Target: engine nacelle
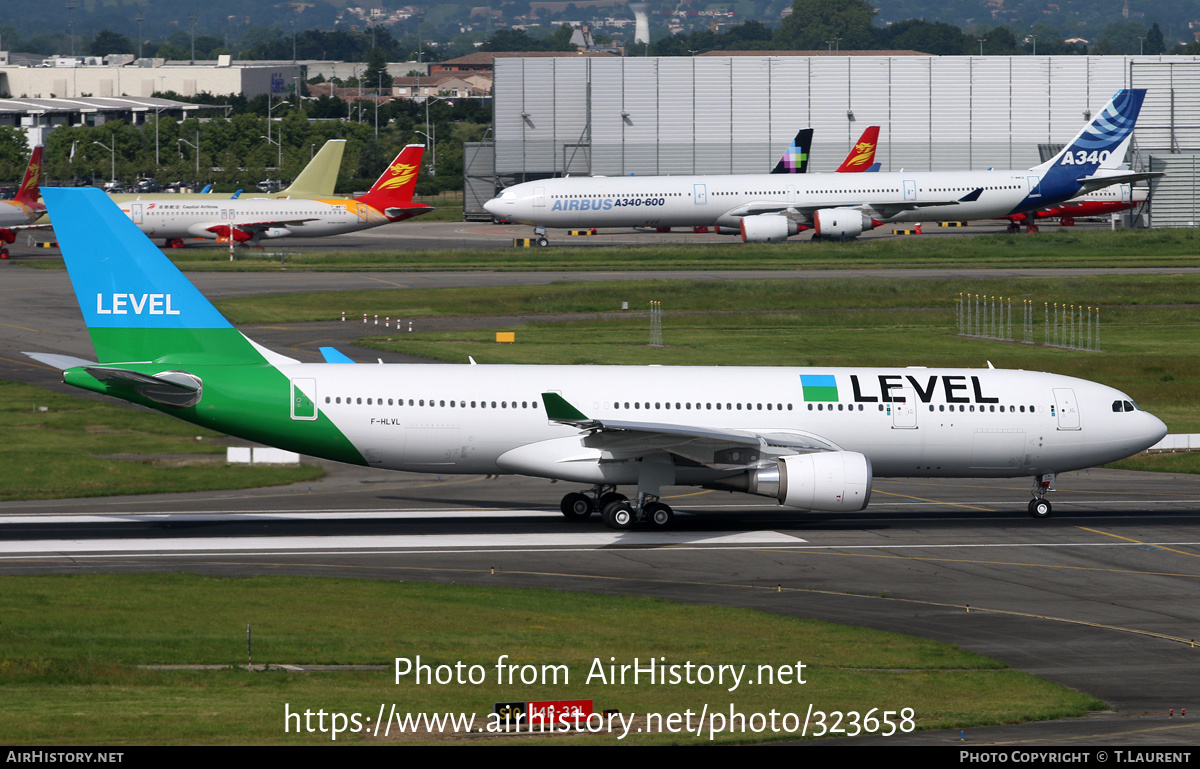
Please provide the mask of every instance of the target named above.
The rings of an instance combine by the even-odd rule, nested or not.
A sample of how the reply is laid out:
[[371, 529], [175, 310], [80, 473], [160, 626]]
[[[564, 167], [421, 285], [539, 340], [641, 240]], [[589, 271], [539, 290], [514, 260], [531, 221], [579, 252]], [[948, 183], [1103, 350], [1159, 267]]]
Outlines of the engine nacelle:
[[772, 466], [749, 471], [745, 490], [754, 494], [774, 497], [787, 507], [824, 512], [855, 512], [864, 509], [870, 500], [872, 473], [870, 460], [862, 453], [843, 451], [781, 456]]
[[866, 230], [873, 229], [875, 225], [871, 218], [860, 211], [855, 209], [842, 208], [817, 210], [813, 215], [815, 237], [828, 238], [851, 238], [856, 237]]
[[799, 232], [798, 224], [785, 216], [777, 214], [762, 214], [740, 218], [740, 232], [743, 242], [780, 242]]

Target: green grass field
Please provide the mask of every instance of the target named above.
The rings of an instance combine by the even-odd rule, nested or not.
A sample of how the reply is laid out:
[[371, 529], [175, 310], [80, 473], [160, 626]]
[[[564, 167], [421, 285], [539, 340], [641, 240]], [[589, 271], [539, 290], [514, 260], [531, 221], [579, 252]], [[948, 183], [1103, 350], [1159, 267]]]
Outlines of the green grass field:
[[[949, 728], [1083, 715], [1103, 705], [1094, 698], [1007, 668], [992, 660], [929, 640], [733, 608], [681, 605], [656, 599], [512, 589], [334, 579], [272, 577], [225, 579], [188, 575], [93, 575], [81, 576], [6, 577], [0, 603], [0, 714], [6, 743], [69, 745], [174, 744], [331, 744], [331, 733], [284, 733], [284, 708], [361, 714], [375, 719], [381, 703], [402, 713], [475, 713], [481, 726], [494, 702], [593, 698], [597, 709], [618, 708], [625, 714], [719, 711], [805, 713], [809, 705], [824, 711], [914, 710], [916, 729]], [[756, 676], [761, 665], [800, 671], [806, 683], [686, 685], [623, 684], [607, 679], [608, 664], [646, 663], [651, 656], [678, 665], [744, 665]], [[415, 684], [411, 675], [396, 682], [394, 659], [418, 657], [426, 665], [479, 665], [484, 672], [480, 684]], [[619, 741], [616, 736], [521, 737], [520, 742], [582, 744], [704, 744], [706, 736], [634, 734]], [[386, 670], [302, 673], [246, 672], [246, 624], [252, 625], [255, 664], [385, 665]], [[496, 682], [496, 662], [503, 654], [510, 665], [561, 666], [558, 681]], [[771, 733], [719, 735], [715, 742], [736, 743], [795, 737]], [[221, 670], [154, 670], [138, 665], [227, 665]], [[422, 734], [403, 740], [445, 744], [465, 737]], [[363, 735], [340, 734], [336, 745], [375, 741]]]
[[278, 467], [225, 464], [223, 436], [163, 415], [89, 398], [75, 397], [28, 385], [0, 380], [0, 433], [6, 437], [0, 449], [0, 501], [231, 489], [276, 485], [316, 479], [324, 472], [316, 466]]
[[[1070, 268], [1109, 267], [1200, 267], [1200, 233], [1192, 229], [1162, 230], [1077, 231], [1070, 228], [1049, 229], [1038, 235], [941, 236], [869, 239], [857, 242], [825, 243], [800, 239], [782, 244], [743, 244], [736, 238], [713, 235], [690, 245], [644, 243], [636, 246], [597, 246], [603, 238], [554, 237], [550, 248], [447, 249], [419, 251], [375, 251], [339, 250], [333, 238], [327, 250], [295, 249], [282, 240], [268, 242], [263, 250], [240, 249], [231, 263], [225, 247], [198, 247], [171, 251], [171, 259], [184, 271], [265, 271], [302, 269], [312, 271], [409, 271], [484, 270], [493, 271], [714, 269], [737, 270], [788, 269], [898, 269], [967, 267], [993, 269], [1053, 267]], [[61, 260], [27, 262], [39, 268], [61, 268]], [[458, 219], [441, 210], [427, 217]]]

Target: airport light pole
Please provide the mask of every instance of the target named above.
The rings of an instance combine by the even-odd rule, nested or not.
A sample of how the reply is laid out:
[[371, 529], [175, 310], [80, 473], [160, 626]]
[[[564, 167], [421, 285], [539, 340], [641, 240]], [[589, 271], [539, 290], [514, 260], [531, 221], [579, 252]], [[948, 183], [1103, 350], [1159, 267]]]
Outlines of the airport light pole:
[[110, 180], [115, 181], [115, 134], [114, 132], [112, 142], [113, 146], [110, 147], [98, 141], [94, 141], [92, 143], [100, 146], [105, 149], [109, 150], [111, 154], [111, 159]]
[[194, 144], [185, 139], [181, 138], [177, 139], [177, 144], [180, 143], [185, 144], [193, 148], [195, 152], [195, 166], [196, 182], [200, 182], [199, 175], [199, 161], [200, 157], [199, 140], [199, 131], [197, 128], [196, 133], [196, 143]]
[[431, 101], [450, 101], [453, 97], [425, 97], [424, 103], [425, 109], [425, 114], [426, 132], [423, 133], [419, 131], [415, 132], [424, 136], [430, 141], [431, 147], [432, 160], [430, 166], [431, 170], [436, 170], [436, 142], [433, 136], [436, 136], [436, 129], [432, 133], [432, 137], [430, 134], [430, 126], [429, 105]]

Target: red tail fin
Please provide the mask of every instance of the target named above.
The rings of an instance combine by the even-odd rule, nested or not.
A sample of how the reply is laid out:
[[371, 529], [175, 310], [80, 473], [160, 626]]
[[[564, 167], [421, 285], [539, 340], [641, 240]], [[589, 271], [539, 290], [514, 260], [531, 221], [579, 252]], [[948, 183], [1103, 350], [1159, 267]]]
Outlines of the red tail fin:
[[424, 150], [424, 145], [408, 145], [400, 153], [367, 193], [357, 200], [383, 211], [388, 208], [411, 204], [420, 165]]
[[13, 200], [29, 206], [36, 206], [38, 200], [42, 174], [42, 168], [43, 146], [39, 145], [34, 148], [20, 186]]
[[868, 126], [836, 172], [840, 173], [865, 171], [873, 165], [879, 133], [879, 126]]

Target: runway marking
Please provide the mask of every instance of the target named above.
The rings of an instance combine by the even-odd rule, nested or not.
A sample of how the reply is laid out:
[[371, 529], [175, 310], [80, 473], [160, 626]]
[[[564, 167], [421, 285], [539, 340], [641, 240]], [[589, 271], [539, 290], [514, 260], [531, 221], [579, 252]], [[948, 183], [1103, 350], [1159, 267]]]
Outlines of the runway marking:
[[[406, 548], [422, 551], [430, 548], [481, 547], [499, 548], [529, 546], [585, 547], [666, 546], [718, 544], [762, 544], [804, 541], [778, 532], [766, 531], [726, 534], [675, 532], [613, 532], [606, 531], [546, 534], [510, 534], [444, 535], [436, 534], [359, 536], [355, 535], [322, 537], [320, 553], [327, 554], [331, 550], [359, 551], [386, 548]], [[73, 539], [10, 541], [0, 543], [0, 558], [27, 555], [115, 553], [167, 556], [200, 552], [211, 554], [215, 551], [272, 551], [285, 552], [300, 548], [312, 549], [314, 537], [289, 536], [285, 537], [219, 537], [180, 539], [155, 538], [92, 540]]]
[[412, 288], [411, 284], [406, 283], [402, 283], [368, 275], [369, 276], [364, 276], [367, 280], [385, 284], [401, 288]]
[[928, 499], [911, 495], [883, 491], [876, 488], [875, 493], [912, 499], [933, 504], [945, 505], [949, 506], [980, 510], [990, 512], [998, 512], [993, 509], [957, 503]]
[[1156, 544], [1150, 543], [1111, 533], [1080, 526], [1078, 528], [1098, 534], [1115, 538], [1142, 545], [1150, 545], [1170, 552], [1195, 557], [1200, 557], [1200, 554], [1187, 552]]
[[30, 328], [17, 325], [4, 323], [0, 323], [0, 327], [1, 326], [23, 330], [29, 331], [35, 333], [43, 333], [36, 329]]

